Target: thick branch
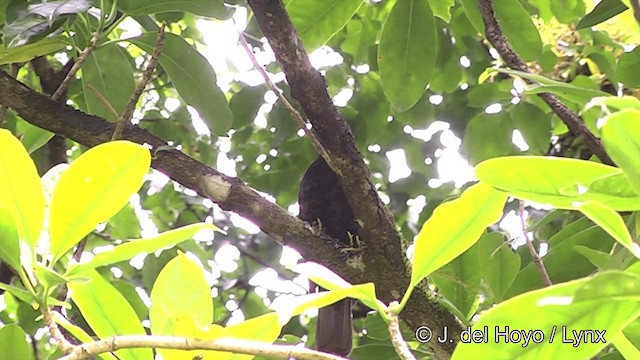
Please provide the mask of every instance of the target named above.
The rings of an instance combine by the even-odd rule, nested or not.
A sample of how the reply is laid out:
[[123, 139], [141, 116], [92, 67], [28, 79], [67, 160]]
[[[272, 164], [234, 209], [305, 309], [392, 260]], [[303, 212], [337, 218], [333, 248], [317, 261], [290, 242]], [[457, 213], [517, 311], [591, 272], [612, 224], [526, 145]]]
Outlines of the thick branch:
[[[565, 124], [574, 135], [582, 139], [591, 152], [597, 156], [603, 163], [613, 165], [612, 161], [607, 154], [602, 144], [595, 135], [591, 133], [580, 117], [571, 110], [554, 95], [550, 93], [541, 93], [537, 94]], [[529, 69], [525, 62], [515, 51], [504, 35], [495, 16], [493, 8], [493, 4], [492, 0], [480, 0], [479, 4], [482, 15], [485, 28], [486, 37], [503, 59], [506, 65], [513, 69], [525, 72], [530, 73]]]

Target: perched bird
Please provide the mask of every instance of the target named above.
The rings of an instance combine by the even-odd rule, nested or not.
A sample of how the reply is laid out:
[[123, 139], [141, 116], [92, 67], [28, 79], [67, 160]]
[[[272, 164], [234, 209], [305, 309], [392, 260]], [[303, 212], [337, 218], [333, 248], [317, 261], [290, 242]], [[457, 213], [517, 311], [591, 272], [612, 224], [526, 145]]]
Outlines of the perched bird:
[[[324, 233], [339, 241], [338, 245], [347, 248], [353, 248], [353, 239], [358, 236], [359, 227], [336, 174], [331, 169], [323, 158], [320, 157], [312, 163], [303, 176], [300, 185], [298, 200], [300, 210], [299, 218], [316, 226]], [[352, 299], [345, 299], [326, 307], [319, 309], [316, 330], [316, 348], [320, 351], [342, 356], [348, 355], [352, 351], [353, 332], [351, 308]]]

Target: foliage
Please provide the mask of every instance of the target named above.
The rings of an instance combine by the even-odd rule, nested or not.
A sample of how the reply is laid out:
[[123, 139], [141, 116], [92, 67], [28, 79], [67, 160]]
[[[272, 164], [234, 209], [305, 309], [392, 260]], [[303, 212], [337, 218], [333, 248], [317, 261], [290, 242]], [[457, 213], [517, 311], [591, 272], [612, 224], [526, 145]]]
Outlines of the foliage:
[[[353, 133], [379, 193], [411, 247], [410, 286], [392, 304], [381, 300], [375, 283], [352, 284], [309, 263], [292, 266], [291, 250], [220, 208], [229, 209], [226, 199], [206, 199], [161, 174], [166, 165], [155, 162], [159, 151], [179, 151], [240, 179], [294, 213], [300, 176], [317, 154], [292, 117], [292, 112], [251, 71], [232, 24], [240, 28], [250, 47], [284, 96], [291, 98], [295, 84], [285, 82], [250, 8], [244, 0], [28, 1], [0, 0], [1, 27], [0, 66], [32, 89], [45, 89], [47, 79], [35, 58], [45, 59], [51, 71], [61, 71], [97, 38], [97, 43], [66, 91], [67, 102], [79, 110], [115, 122], [122, 114], [154, 48], [162, 21], [168, 28], [158, 67], [137, 106], [133, 123], [167, 142], [166, 148], [152, 149], [125, 139], [90, 147], [81, 140], [63, 142], [70, 166], [52, 164], [54, 134], [30, 124], [28, 119], [6, 108], [0, 133], [0, 286], [0, 358], [59, 358], [63, 351], [51, 345], [52, 333], [35, 337], [50, 314], [66, 336], [85, 343], [118, 335], [173, 335], [208, 340], [237, 339], [313, 347], [314, 318], [309, 311], [348, 297], [359, 300], [362, 311], [356, 316], [355, 359], [396, 357], [386, 324], [406, 315], [410, 294], [431, 297], [466, 329], [446, 341], [461, 341], [449, 355], [455, 358], [638, 358], [640, 354], [640, 220], [640, 102], [638, 98], [639, 33], [628, 1], [494, 1], [495, 14], [506, 39], [534, 73], [507, 69], [484, 38], [485, 26], [477, 0], [285, 1], [286, 10], [314, 64], [324, 76], [328, 92]], [[560, 116], [536, 95], [553, 93], [583, 120], [586, 128], [598, 137], [615, 165], [602, 164], [581, 137], [570, 132]], [[135, 348], [102, 353], [99, 358], [148, 359], [159, 353], [165, 359], [233, 359], [253, 356], [218, 351]], [[417, 358], [436, 358], [432, 340], [407, 331], [404, 336]], [[306, 277], [330, 291], [306, 295]], [[468, 163], [475, 166], [474, 176], [462, 176]], [[70, 131], [86, 125], [67, 122]], [[508, 232], [505, 223], [517, 224]]]

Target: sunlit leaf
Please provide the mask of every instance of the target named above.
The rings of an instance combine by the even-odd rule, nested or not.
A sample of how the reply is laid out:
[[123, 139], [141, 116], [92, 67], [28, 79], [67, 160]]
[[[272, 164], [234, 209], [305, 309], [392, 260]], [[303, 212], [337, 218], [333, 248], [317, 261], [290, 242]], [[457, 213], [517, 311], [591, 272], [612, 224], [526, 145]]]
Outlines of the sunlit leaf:
[[[106, 280], [95, 271], [90, 271], [83, 274], [90, 280], [81, 282], [71, 282], [67, 284], [71, 292], [71, 298], [77, 306], [91, 328], [101, 339], [116, 335], [146, 335], [145, 331], [134, 310], [124, 297]], [[140, 348], [136, 349], [122, 349], [115, 352], [118, 358], [147, 360], [153, 357], [152, 350], [147, 348]]]
[[90, 149], [73, 162], [69, 168], [63, 173], [54, 190], [52, 197], [50, 211], [50, 240], [54, 263], [101, 222], [106, 221], [123, 207], [133, 193], [139, 189], [142, 184], [144, 175], [148, 172], [151, 158], [149, 150], [142, 146], [128, 141], [116, 141], [102, 144]]
[[622, 245], [631, 251], [636, 257], [640, 258], [640, 245], [634, 242], [631, 237], [621, 216], [616, 211], [605, 205], [591, 201], [574, 203], [576, 209], [580, 211], [586, 216], [601, 227]]
[[67, 44], [63, 41], [59, 39], [50, 39], [44, 39], [35, 43], [11, 48], [5, 48], [4, 45], [0, 44], [0, 65], [5, 64], [27, 62], [39, 56], [50, 54], [65, 47]]
[[437, 52], [437, 37], [435, 29], [435, 21], [428, 0], [406, 0], [396, 2], [383, 27], [378, 50], [378, 62], [384, 93], [396, 111], [401, 112], [407, 110], [417, 103], [422, 96], [428, 83], [432, 76]]
[[[54, 310], [53, 315], [55, 322], [71, 334], [77, 339], [85, 343], [89, 343], [95, 340], [80, 327], [73, 324], [59, 313]], [[115, 356], [110, 353], [102, 353], [97, 356], [101, 359], [112, 360], [119, 360]]]
[[71, 268], [66, 275], [76, 275], [81, 277], [82, 272], [95, 268], [131, 259], [135, 256], [141, 254], [147, 254], [164, 248], [168, 248], [186, 240], [191, 239], [198, 233], [203, 230], [220, 231], [215, 225], [203, 223], [197, 223], [168, 231], [154, 237], [134, 240], [125, 243], [114, 247], [112, 250], [100, 253], [96, 255], [88, 262]]
[[[486, 335], [481, 342], [461, 343], [456, 347], [452, 359], [490, 358], [495, 359], [579, 359], [587, 359], [593, 357], [602, 349], [628, 324], [640, 315], [637, 296], [640, 289], [635, 285], [635, 296], [629, 296], [629, 275], [621, 273], [598, 274], [591, 279], [584, 279], [556, 285], [521, 295], [500, 304], [482, 314], [472, 329]], [[578, 301], [585, 286], [592, 288], [597, 293], [587, 301]], [[518, 341], [507, 341], [506, 337], [498, 334], [516, 333]], [[602, 292], [594, 289], [606, 279], [609, 284]], [[578, 339], [580, 330], [587, 338]], [[605, 337], [598, 337], [596, 331]]]
[[620, 169], [598, 163], [573, 159], [548, 157], [526, 156], [513, 156], [500, 158], [489, 159], [476, 166], [475, 173], [478, 178], [499, 189], [521, 199], [530, 200], [564, 209], [574, 209], [574, 202], [592, 200], [606, 205], [618, 211], [628, 211], [640, 209], [640, 198], [631, 188], [627, 180]]
[[19, 270], [21, 266], [20, 257], [20, 250], [18, 233], [11, 215], [5, 208], [0, 206], [0, 259], [15, 270]]
[[40, 235], [43, 223], [45, 207], [45, 202], [40, 179], [36, 167], [23, 146], [10, 132], [4, 129], [0, 129], [0, 203], [11, 215], [19, 236], [33, 249]]
[[640, 110], [632, 109], [624, 109], [608, 116], [605, 120], [602, 130], [603, 143], [607, 152], [616, 164], [622, 169], [636, 193], [640, 194]]
[[486, 184], [479, 183], [465, 190], [459, 198], [439, 205], [434, 211], [432, 215], [424, 224], [416, 240], [413, 261], [413, 265], [410, 289], [425, 277], [451, 261], [473, 245], [488, 226], [500, 219], [507, 195], [492, 188]]

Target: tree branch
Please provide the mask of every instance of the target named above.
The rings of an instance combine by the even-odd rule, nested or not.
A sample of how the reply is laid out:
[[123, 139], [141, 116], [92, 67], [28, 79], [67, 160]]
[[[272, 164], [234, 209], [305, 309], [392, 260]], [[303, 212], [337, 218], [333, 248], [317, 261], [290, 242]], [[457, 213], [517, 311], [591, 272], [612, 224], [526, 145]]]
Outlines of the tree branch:
[[155, 348], [185, 350], [209, 350], [254, 355], [277, 359], [288, 359], [293, 358], [303, 360], [344, 360], [344, 358], [301, 347], [289, 345], [277, 345], [261, 342], [228, 338], [221, 338], [213, 340], [168, 336], [128, 335], [130, 336], [116, 336], [91, 343], [76, 346], [71, 353], [58, 360], [75, 360], [88, 359], [98, 354], [112, 352], [120, 349], [137, 348]]
[[[592, 133], [588, 129], [580, 117], [571, 110], [554, 95], [550, 93], [542, 93], [537, 94], [565, 124], [574, 135], [582, 139], [591, 152], [597, 156], [602, 162], [609, 165], [613, 165], [613, 161], [609, 157], [599, 139]], [[485, 28], [486, 37], [503, 59], [506, 65], [513, 69], [525, 72], [530, 73], [528, 66], [525, 62], [515, 51], [504, 35], [496, 18], [494, 13], [492, 0], [480, 0], [479, 5], [482, 15]], [[525, 79], [528, 83], [532, 82]]]

